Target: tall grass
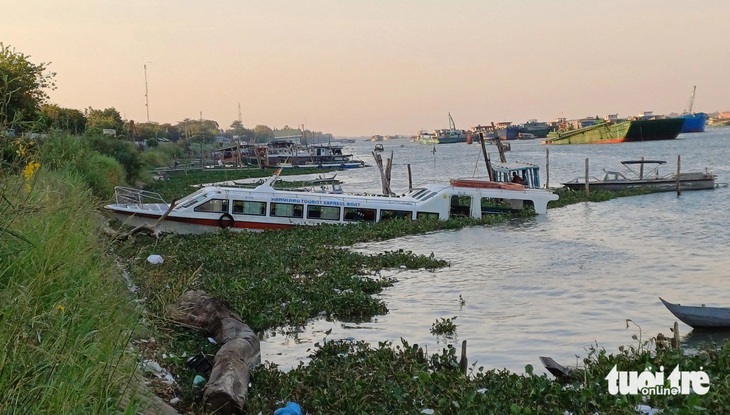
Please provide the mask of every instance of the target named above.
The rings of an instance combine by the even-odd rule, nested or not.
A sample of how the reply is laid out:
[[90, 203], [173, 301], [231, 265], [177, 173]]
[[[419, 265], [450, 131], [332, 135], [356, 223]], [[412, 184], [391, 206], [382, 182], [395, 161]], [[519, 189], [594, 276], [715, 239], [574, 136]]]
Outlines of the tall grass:
[[[135, 358], [126, 347], [140, 315], [129, 306], [124, 285], [112, 260], [107, 256], [96, 225], [94, 203], [85, 181], [79, 175], [66, 172], [53, 172], [42, 166], [31, 178], [14, 175], [0, 176], [0, 414], [102, 414], [119, 412], [120, 402], [135, 368]], [[127, 412], [133, 413], [135, 407], [128, 407]]]

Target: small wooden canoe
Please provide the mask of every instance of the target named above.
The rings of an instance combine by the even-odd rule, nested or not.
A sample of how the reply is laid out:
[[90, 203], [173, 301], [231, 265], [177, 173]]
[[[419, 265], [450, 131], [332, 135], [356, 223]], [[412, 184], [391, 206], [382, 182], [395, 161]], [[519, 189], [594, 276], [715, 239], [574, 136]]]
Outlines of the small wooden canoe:
[[659, 298], [669, 311], [676, 316], [679, 320], [696, 329], [725, 329], [730, 328], [730, 308], [726, 307], [687, 306], [670, 303], [659, 297]]

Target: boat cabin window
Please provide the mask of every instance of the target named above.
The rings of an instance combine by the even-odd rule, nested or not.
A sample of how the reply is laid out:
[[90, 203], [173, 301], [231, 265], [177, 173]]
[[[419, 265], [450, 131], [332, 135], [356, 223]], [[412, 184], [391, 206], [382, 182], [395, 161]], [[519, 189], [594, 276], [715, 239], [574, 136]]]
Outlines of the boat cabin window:
[[426, 220], [438, 220], [439, 218], [439, 214], [434, 212], [417, 212], [416, 217], [417, 220], [425, 219]]
[[196, 204], [205, 199], [206, 190], [204, 189], [200, 189], [197, 191], [189, 196], [187, 201], [185, 201], [178, 206], [181, 208], [187, 208]]
[[349, 207], [344, 209], [344, 217], [345, 221], [361, 221], [374, 222], [376, 219], [377, 210], [373, 209], [359, 208]]
[[512, 210], [512, 205], [509, 200], [505, 199], [498, 198], [494, 198], [482, 197], [480, 203], [481, 207], [481, 211], [482, 217], [493, 214], [510, 213]]
[[465, 196], [451, 195], [450, 213], [450, 217], [462, 216], [470, 216], [472, 196]]
[[307, 218], [310, 219], [335, 220], [340, 220], [340, 207], [333, 206], [329, 206], [307, 205]]
[[266, 214], [266, 202], [250, 201], [234, 200], [233, 203], [232, 213], [234, 214], [257, 215], [262, 216]]
[[221, 213], [228, 212], [228, 199], [211, 199], [195, 207], [193, 211], [200, 212], [210, 212]]
[[380, 217], [381, 221], [401, 218], [405, 218], [412, 219], [412, 212], [408, 211], [398, 210], [384, 210], [381, 210]]
[[270, 212], [271, 216], [282, 217], [303, 218], [303, 204], [274, 203], [271, 203]]

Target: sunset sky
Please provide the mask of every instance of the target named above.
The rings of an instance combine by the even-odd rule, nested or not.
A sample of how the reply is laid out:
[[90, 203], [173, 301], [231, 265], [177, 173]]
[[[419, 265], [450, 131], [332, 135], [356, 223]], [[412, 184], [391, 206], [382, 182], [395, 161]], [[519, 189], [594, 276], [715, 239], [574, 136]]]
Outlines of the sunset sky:
[[300, 125], [339, 136], [412, 135], [421, 129], [447, 128], [449, 111], [459, 129], [501, 121], [523, 122], [533, 118], [549, 122], [558, 117], [577, 118], [615, 113], [626, 117], [646, 110], [659, 114], [684, 111], [688, 106], [693, 86], [697, 86], [694, 111], [730, 111], [730, 1], [620, 0], [601, 1], [571, 0], [309, 0], [250, 1], [240, 0], [1, 0], [0, 41], [31, 57], [33, 63], [51, 62], [49, 69], [56, 72], [57, 90], [50, 92], [51, 102], [67, 108], [116, 108], [125, 119], [147, 122], [145, 102], [145, 64], [147, 79], [150, 121], [176, 123], [186, 118], [216, 120], [224, 130], [240, 115], [247, 129], [262, 124], [274, 128]]

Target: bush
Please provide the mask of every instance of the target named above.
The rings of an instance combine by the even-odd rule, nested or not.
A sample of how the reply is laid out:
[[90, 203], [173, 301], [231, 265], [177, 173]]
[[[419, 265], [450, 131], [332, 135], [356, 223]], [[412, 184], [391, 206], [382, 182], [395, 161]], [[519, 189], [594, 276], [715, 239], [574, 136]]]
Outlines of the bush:
[[117, 160], [111, 157], [94, 152], [87, 160], [86, 167], [82, 173], [85, 181], [95, 195], [105, 198], [112, 196], [114, 192], [114, 187], [120, 185], [124, 184], [125, 171]]
[[90, 148], [102, 154], [114, 157], [122, 166], [125, 170], [126, 182], [133, 185], [141, 176], [142, 169], [143, 165], [141, 157], [139, 152], [134, 144], [129, 142], [123, 141], [117, 138], [112, 138], [101, 136], [91, 136], [86, 139]]

